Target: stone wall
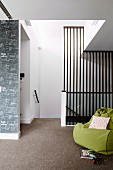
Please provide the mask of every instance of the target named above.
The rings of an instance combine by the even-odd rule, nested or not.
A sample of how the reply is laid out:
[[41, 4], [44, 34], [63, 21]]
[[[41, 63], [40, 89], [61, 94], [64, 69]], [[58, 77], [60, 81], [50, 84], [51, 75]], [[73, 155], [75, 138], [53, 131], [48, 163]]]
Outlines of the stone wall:
[[20, 118], [19, 111], [19, 95], [20, 91], [19, 86], [20, 81], [19, 80], [19, 21], [9, 20], [6, 21], [2, 20], [0, 22], [0, 86], [1, 90], [0, 95], [0, 133], [18, 133], [19, 131], [19, 116]]

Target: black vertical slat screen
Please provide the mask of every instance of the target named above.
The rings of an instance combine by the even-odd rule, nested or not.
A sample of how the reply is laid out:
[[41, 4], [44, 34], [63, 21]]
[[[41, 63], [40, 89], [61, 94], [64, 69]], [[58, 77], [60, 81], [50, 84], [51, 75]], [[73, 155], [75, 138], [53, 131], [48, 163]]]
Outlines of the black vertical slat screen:
[[65, 89], [65, 31], [66, 29], [64, 27], [64, 91]]
[[[108, 73], [108, 80], [107, 80], [109, 85], [108, 90], [109, 94], [110, 92], [110, 53], [108, 53], [108, 67], [107, 65]], [[108, 99], [109, 106], [110, 108], [110, 94], [109, 96], [109, 101]]]
[[[92, 84], [92, 91], [94, 92], [94, 52], [92, 52], [92, 80], [91, 78]], [[94, 94], [93, 92], [92, 95], [92, 111], [94, 114]]]
[[[88, 83], [87, 74], [87, 54], [88, 56], [87, 52], [85, 55], [86, 61], [86, 109], [87, 111], [87, 81]], [[86, 116], [87, 116], [87, 112], [86, 111]]]
[[[103, 55], [101, 56], [102, 66], [102, 92], [104, 91], [104, 52], [100, 55]], [[102, 93], [102, 101], [102, 106], [104, 106], [104, 93]]]
[[91, 53], [89, 53], [89, 112], [91, 116], [91, 94], [90, 96], [91, 88], [91, 80], [90, 82], [91, 78]]
[[[69, 87], [70, 87], [69, 91], [71, 92], [71, 27], [70, 30], [70, 73], [69, 78], [70, 76]], [[71, 94], [69, 97], [69, 108], [71, 108]]]
[[102, 107], [109, 107], [113, 108], [113, 56], [113, 52], [111, 51], [84, 51], [84, 27], [64, 27], [64, 80], [63, 91], [66, 91], [66, 124], [69, 125], [73, 125], [77, 123], [78, 122], [87, 122], [90, 118], [95, 112], [98, 109]]
[[[99, 65], [98, 63], [99, 67], [99, 75], [98, 77], [99, 81], [98, 79], [99, 85], [99, 91], [98, 89], [99, 93], [100, 94], [101, 88], [101, 60], [100, 53], [98, 53], [99, 60], [98, 58], [99, 62]], [[99, 109], [101, 105], [101, 95], [100, 95], [99, 96]]]
[[[78, 28], [76, 28], [76, 93], [78, 90]], [[77, 106], [78, 96], [77, 92], [76, 95], [76, 106]], [[77, 107], [76, 108], [76, 114], [77, 112]]]
[[113, 51], [111, 54], [111, 61], [112, 73], [111, 72], [112, 80], [112, 107], [113, 105]]
[[[80, 64], [79, 62], [80, 67], [79, 78], [79, 91], [81, 91], [81, 57], [80, 58]], [[81, 27], [80, 30], [80, 52], [79, 50], [80, 54], [79, 55], [81, 56]], [[80, 93], [79, 100], [79, 104], [81, 101], [81, 95]]]
[[98, 72], [97, 68], [98, 70], [97, 63], [97, 55], [98, 55], [96, 51], [96, 57], [95, 55], [96, 61], [96, 69], [95, 67], [96, 71], [95, 69], [96, 73], [96, 77], [95, 75], [96, 79], [95, 81], [96, 83], [96, 100], [95, 98], [96, 102], [95, 100], [96, 104], [96, 111], [97, 109], [97, 94], [98, 96], [97, 91], [97, 84], [98, 86], [97, 77], [97, 70]]
[[74, 115], [74, 108], [75, 96], [74, 91], [75, 93], [75, 29], [73, 29], [73, 117]]
[[[108, 56], [107, 57], [108, 53], [106, 51], [105, 56], [105, 92], [107, 92], [107, 60]], [[107, 93], [105, 95], [105, 107], [107, 107]]]
[[[68, 29], [69, 28], [66, 29], [67, 33], [67, 35], [66, 33], [67, 37], [64, 38], [67, 38], [66, 41], [67, 41], [66, 44], [67, 42], [66, 46], [67, 44], [66, 50], [67, 48], [66, 58], [67, 56], [67, 62], [66, 60], [67, 64], [67, 66], [66, 70], [67, 68], [66, 74], [67, 72], [67, 76], [66, 81], [67, 81], [66, 86], [66, 90], [63, 90], [67, 92], [66, 95], [66, 100], [67, 98], [66, 105], [68, 109]], [[69, 111], [67, 110], [66, 110], [67, 113], [66, 114], [67, 116]]]

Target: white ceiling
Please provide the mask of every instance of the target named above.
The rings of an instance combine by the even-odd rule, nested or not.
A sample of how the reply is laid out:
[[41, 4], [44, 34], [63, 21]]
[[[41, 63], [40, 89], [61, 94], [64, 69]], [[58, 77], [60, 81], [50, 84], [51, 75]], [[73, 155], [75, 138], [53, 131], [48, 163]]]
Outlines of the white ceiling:
[[90, 43], [87, 48], [87, 50], [92, 50], [90, 49], [97, 50], [109, 50], [113, 51], [113, 32], [112, 34], [113, 30], [113, 20], [107, 20], [102, 27], [98, 32]]
[[[32, 19], [39, 20], [89, 20], [105, 20], [107, 21], [102, 28], [98, 33], [90, 44], [88, 48], [91, 49], [113, 49], [113, 36], [112, 32], [113, 28], [113, 0], [31, 0], [2, 0], [2, 1], [8, 10], [11, 15], [12, 15], [13, 19], [23, 19], [34, 20]], [[0, 18], [2, 19], [6, 19], [6, 17], [3, 18], [3, 13], [0, 13]]]
[[89, 24], [93, 23], [93, 20], [31, 20], [31, 22], [33, 26], [34, 29], [38, 36], [38, 38], [51, 37], [62, 37], [63, 33], [63, 27], [66, 26], [84, 26], [89, 23]]
[[61, 42], [64, 34], [63, 26], [83, 26], [84, 28], [84, 47], [86, 48], [87, 46], [104, 23], [104, 20], [30, 20], [31, 23], [35, 33], [38, 39], [38, 43], [39, 41], [41, 46], [43, 43], [43, 41], [47, 40], [49, 38], [61, 38]]
[[3, 19], [7, 20], [8, 19], [6, 15], [4, 13], [0, 7], [0, 19], [2, 20]]
[[2, 0], [2, 1], [14, 19], [58, 19], [74, 20], [77, 19], [75, 20], [93, 19], [91, 20], [98, 19], [112, 19], [113, 17], [113, 0], [31, 0]]

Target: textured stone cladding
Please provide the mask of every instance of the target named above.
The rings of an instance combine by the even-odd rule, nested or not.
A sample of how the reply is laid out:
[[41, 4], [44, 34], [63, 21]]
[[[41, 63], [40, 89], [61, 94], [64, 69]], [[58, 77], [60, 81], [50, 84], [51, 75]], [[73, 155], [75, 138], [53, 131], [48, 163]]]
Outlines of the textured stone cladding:
[[1, 89], [0, 96], [0, 133], [18, 133], [19, 131], [18, 120], [19, 122], [19, 21], [9, 20], [5, 21], [0, 21], [0, 85]]

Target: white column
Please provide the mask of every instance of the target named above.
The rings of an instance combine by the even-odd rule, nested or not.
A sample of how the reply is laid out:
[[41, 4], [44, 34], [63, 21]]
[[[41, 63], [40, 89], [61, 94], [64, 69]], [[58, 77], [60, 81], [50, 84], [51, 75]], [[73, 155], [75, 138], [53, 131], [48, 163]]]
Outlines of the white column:
[[66, 92], [61, 92], [61, 126], [66, 126]]

